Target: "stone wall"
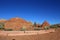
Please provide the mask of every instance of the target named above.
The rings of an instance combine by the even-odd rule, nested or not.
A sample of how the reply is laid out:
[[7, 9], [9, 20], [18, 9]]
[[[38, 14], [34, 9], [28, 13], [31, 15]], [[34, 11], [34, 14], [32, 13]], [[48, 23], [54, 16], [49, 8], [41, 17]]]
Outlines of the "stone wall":
[[14, 36], [25, 35], [31, 35], [42, 34], [53, 32], [55, 32], [55, 30], [53, 29], [49, 29], [51, 30], [46, 30], [34, 31], [0, 31], [0, 36], [3, 36], [1, 35], [6, 36]]

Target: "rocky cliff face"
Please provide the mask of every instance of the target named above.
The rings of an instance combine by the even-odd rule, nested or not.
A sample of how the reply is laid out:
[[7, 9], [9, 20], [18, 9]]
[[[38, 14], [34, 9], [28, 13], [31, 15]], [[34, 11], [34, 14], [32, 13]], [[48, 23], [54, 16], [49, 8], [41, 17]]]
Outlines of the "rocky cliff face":
[[41, 26], [43, 28], [46, 26], [50, 26], [50, 24], [46, 21], [45, 20]]
[[9, 20], [5, 23], [5, 28], [8, 29], [19, 30], [23, 27], [27, 27], [25, 28], [27, 29], [32, 26], [32, 23], [30, 22], [28, 22], [20, 18], [13, 18]]
[[[12, 18], [9, 20], [0, 20], [0, 24], [1, 22], [4, 23], [4, 28], [7, 29], [19, 30], [23, 27], [24, 28], [26, 28], [26, 30], [34, 30], [34, 24], [33, 26], [32, 22], [29, 22], [23, 19], [16, 17], [17, 18]], [[43, 24], [39, 25], [41, 24], [36, 24], [36, 28], [42, 27], [43, 28], [46, 26], [50, 26], [50, 24], [46, 21], [44, 21]]]

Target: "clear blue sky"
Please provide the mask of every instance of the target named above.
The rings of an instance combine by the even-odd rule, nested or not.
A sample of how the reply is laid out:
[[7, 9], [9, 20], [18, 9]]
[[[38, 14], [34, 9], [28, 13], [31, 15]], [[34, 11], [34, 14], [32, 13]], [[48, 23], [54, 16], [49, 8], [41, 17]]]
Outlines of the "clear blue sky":
[[22, 18], [28, 21], [37, 22], [37, 23], [41, 23], [45, 20], [46, 20], [51, 24], [53, 24], [60, 23], [60, 1], [58, 0], [0, 0], [0, 18], [8, 19], [13, 18], [17, 16]]

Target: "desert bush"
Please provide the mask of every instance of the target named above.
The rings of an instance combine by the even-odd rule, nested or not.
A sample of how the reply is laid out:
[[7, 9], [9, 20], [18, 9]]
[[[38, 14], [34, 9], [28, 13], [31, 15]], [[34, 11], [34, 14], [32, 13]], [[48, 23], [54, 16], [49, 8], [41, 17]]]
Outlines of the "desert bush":
[[0, 23], [0, 30], [3, 30], [4, 28], [4, 23]]
[[56, 26], [52, 25], [52, 26], [49, 27], [51, 28], [58, 28], [58, 26]]
[[26, 29], [26, 27], [23, 27], [19, 30], [21, 31], [25, 31]]
[[44, 29], [47, 30], [51, 27], [45, 26]]

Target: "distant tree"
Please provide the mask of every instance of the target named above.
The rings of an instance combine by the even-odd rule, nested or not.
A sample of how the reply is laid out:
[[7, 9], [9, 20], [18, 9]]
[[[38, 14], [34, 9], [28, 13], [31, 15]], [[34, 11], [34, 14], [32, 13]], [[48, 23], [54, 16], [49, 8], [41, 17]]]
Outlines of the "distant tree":
[[36, 27], [36, 22], [34, 22], [34, 27]]

